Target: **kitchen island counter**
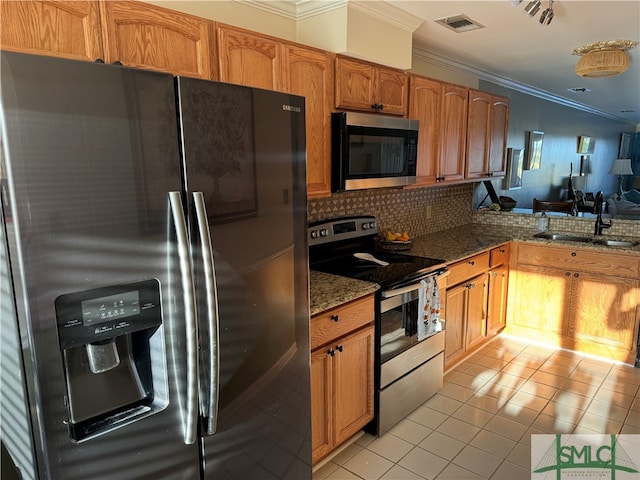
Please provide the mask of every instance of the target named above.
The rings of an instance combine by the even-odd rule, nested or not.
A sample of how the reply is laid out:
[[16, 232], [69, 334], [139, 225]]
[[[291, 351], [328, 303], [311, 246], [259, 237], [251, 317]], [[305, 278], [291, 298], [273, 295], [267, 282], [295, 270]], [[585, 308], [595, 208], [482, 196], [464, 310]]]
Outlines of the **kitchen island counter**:
[[[613, 253], [630, 253], [640, 255], [640, 243], [634, 246], [618, 247], [607, 246], [596, 242], [580, 242], [553, 240], [535, 237], [540, 231], [534, 229], [478, 224], [469, 224], [421, 236], [415, 238], [411, 249], [403, 253], [420, 256], [443, 259], [448, 263], [452, 263], [511, 241], [527, 241], [555, 245], [573, 246], [577, 248], [591, 249]], [[636, 238], [613, 236], [596, 237], [600, 239], [605, 238], [636, 241], [640, 240]], [[592, 238], [597, 238], [592, 235], [573, 232], [556, 232]]]

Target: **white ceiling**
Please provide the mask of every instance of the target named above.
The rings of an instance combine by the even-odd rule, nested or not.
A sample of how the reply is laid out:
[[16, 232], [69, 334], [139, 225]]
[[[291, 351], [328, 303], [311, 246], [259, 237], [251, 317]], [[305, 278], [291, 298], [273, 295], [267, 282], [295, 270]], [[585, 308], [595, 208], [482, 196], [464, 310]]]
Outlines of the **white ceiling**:
[[[487, 79], [508, 85], [512, 82], [526, 91], [546, 97], [559, 98], [561, 102], [583, 105], [588, 111], [640, 125], [640, 46], [628, 50], [630, 69], [619, 76], [604, 78], [584, 78], [575, 74], [575, 65], [579, 57], [571, 54], [574, 48], [600, 41], [621, 40], [640, 41], [640, 0], [600, 1], [559, 0], [553, 2], [554, 18], [547, 27], [539, 23], [540, 14], [548, 7], [548, 0], [544, 0], [537, 15], [532, 19], [523, 12], [529, 0], [525, 0], [518, 6], [512, 6], [510, 0], [483, 1], [479, 0], [441, 1], [421, 0], [393, 1], [387, 2], [425, 20], [413, 35], [413, 50], [421, 51], [479, 74]], [[463, 14], [486, 27], [478, 30], [458, 33], [438, 24], [433, 20]], [[589, 90], [583, 93], [569, 92], [569, 88], [585, 88]]]

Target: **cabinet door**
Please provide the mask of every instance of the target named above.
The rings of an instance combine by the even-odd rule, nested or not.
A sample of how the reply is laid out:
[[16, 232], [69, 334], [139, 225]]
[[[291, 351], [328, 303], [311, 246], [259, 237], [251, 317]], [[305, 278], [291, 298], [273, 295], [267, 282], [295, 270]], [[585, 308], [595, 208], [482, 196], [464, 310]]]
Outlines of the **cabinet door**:
[[374, 111], [372, 107], [375, 102], [374, 96], [376, 71], [375, 66], [367, 63], [341, 58], [336, 58], [335, 87], [335, 104], [336, 108], [352, 109], [368, 111], [370, 112]]
[[212, 46], [213, 40], [213, 23], [209, 20], [144, 3], [133, 1], [106, 1], [101, 3], [102, 24], [105, 35], [105, 62], [110, 63], [118, 61], [127, 66], [163, 71], [178, 75], [210, 79], [216, 78], [213, 57], [215, 50]]
[[488, 306], [487, 311], [487, 334], [493, 334], [497, 333], [506, 325], [506, 302], [507, 296], [508, 274], [509, 270], [507, 265], [503, 265], [493, 269], [489, 273]]
[[31, 0], [19, 1], [0, 1], [0, 45], [3, 50], [7, 50], [87, 61], [94, 61], [99, 58], [104, 58], [101, 35], [99, 7], [97, 1], [43, 1]]
[[457, 286], [447, 289], [446, 294], [445, 340], [445, 369], [454, 364], [464, 355], [465, 348], [466, 326], [466, 293], [467, 289], [464, 283]]
[[490, 122], [490, 140], [488, 160], [488, 171], [494, 176], [505, 176], [505, 170], [506, 159], [505, 155], [508, 130], [509, 99], [494, 96], [492, 99], [492, 104]]
[[466, 302], [466, 320], [467, 324], [466, 335], [466, 341], [465, 345], [467, 351], [474, 349], [483, 343], [486, 338], [487, 328], [487, 307], [488, 275], [485, 273], [472, 279], [465, 284], [467, 297]]
[[381, 106], [380, 113], [393, 114], [404, 116], [407, 112], [408, 90], [408, 80], [405, 72], [382, 67], [377, 67], [376, 90], [374, 101]]
[[465, 151], [467, 116], [467, 88], [444, 84], [441, 129], [442, 141], [440, 145], [440, 161], [438, 175], [438, 180], [442, 182], [456, 182], [464, 179]]
[[542, 336], [556, 338], [564, 333], [564, 319], [569, 310], [570, 301], [571, 272], [563, 269], [541, 266], [518, 264], [515, 271], [509, 273], [514, 276], [514, 287], [513, 310], [510, 316], [512, 324], [516, 327], [522, 327], [530, 329], [529, 333], [537, 332]]
[[335, 420], [335, 443], [339, 444], [348, 439], [370, 421], [373, 417], [373, 364], [374, 330], [372, 325], [336, 341], [334, 348], [335, 352], [333, 359], [334, 381], [334, 407], [333, 416]]
[[[613, 277], [609, 275], [604, 282], [602, 275], [582, 272], [572, 272], [572, 285], [571, 306], [567, 330], [568, 336], [582, 343], [582, 351], [589, 351], [590, 343], [602, 353], [606, 351], [607, 346], [630, 351], [634, 348], [638, 323], [636, 308], [638, 304], [637, 296], [639, 281], [634, 279]], [[610, 354], [610, 358], [616, 358]]]
[[333, 103], [333, 88], [334, 84], [333, 63], [333, 56], [327, 52], [291, 45], [285, 45], [283, 55], [285, 91], [306, 97], [305, 105], [306, 113], [307, 180], [308, 197], [329, 196], [331, 191], [331, 115]]
[[490, 113], [492, 102], [492, 97], [488, 94], [473, 90], [469, 90], [468, 111], [467, 139], [466, 152], [466, 173], [465, 175], [467, 179], [481, 178], [486, 178], [488, 173], [488, 161], [490, 138], [489, 136], [490, 132]]
[[311, 353], [311, 408], [312, 442], [312, 462], [315, 463], [331, 451], [332, 447], [333, 427], [332, 417], [330, 409], [332, 395], [332, 364], [331, 357], [328, 352], [328, 348], [321, 348]]
[[419, 119], [419, 129], [417, 155], [417, 185], [432, 185], [436, 180], [440, 138], [440, 122], [442, 98], [442, 83], [437, 81], [413, 75], [410, 79], [410, 104], [409, 118]]
[[218, 40], [220, 81], [271, 90], [282, 91], [280, 52], [280, 43], [272, 38], [252, 33], [252, 32], [227, 26], [217, 26]]

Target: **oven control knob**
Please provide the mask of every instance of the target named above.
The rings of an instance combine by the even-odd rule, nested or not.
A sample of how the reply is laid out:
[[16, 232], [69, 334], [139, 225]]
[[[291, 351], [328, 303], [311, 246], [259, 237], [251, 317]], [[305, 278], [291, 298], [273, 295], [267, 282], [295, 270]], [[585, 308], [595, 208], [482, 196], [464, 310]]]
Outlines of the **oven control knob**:
[[370, 229], [374, 229], [376, 228], [376, 224], [375, 221], [373, 221], [369, 223], [369, 227]]
[[311, 238], [315, 239], [316, 238], [318, 237], [318, 231], [316, 230], [312, 230], [310, 234]]
[[322, 229], [320, 232], [320, 236], [322, 237], [326, 237], [330, 234], [329, 233], [328, 229]]
[[370, 224], [368, 223], [364, 223], [363, 222], [362, 227], [364, 230], [368, 230], [370, 228]]

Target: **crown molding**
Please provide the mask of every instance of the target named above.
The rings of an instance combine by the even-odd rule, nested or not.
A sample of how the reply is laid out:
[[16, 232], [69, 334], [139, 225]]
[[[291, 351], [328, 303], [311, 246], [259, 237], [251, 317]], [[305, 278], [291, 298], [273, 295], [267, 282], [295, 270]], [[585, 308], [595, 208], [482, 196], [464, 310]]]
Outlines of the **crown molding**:
[[562, 105], [618, 121], [630, 123], [628, 119], [613, 115], [610, 113], [575, 101], [529, 85], [504, 77], [484, 71], [472, 66], [457, 62], [433, 52], [428, 51], [414, 45], [413, 52], [413, 56], [432, 64], [476, 77], [483, 80], [523, 93], [542, 99]]
[[232, 0], [237, 3], [246, 5], [256, 9], [260, 10], [292, 20], [296, 21], [308, 18], [341, 8], [348, 4], [348, 0], [327, 1], [317, 0], [277, 0], [273, 1], [255, 0]]
[[424, 20], [409, 13], [385, 1], [361, 1], [356, 0], [347, 2], [349, 6], [361, 11], [404, 30], [414, 32], [424, 21]]
[[346, 6], [367, 14], [404, 30], [413, 32], [422, 24], [423, 20], [385, 1], [328, 0], [277, 0], [273, 1], [255, 0], [233, 0], [238, 3], [292, 20], [297, 21], [309, 18], [342, 8]]

